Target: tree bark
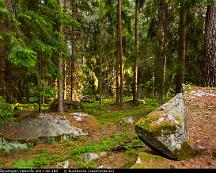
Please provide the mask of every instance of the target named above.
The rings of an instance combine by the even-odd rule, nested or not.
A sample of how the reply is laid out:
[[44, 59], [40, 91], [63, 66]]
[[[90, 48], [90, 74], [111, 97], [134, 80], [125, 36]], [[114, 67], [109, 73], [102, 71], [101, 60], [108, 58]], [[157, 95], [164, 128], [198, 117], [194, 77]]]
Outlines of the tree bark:
[[186, 12], [186, 8], [185, 3], [186, 5], [186, 0], [182, 0], [181, 3], [180, 17], [179, 26], [179, 37], [178, 54], [178, 59], [176, 81], [176, 94], [182, 92], [182, 84], [184, 83], [185, 73], [185, 61], [186, 43], [186, 18], [187, 14]]
[[0, 96], [2, 96], [5, 101], [6, 99], [6, 86], [5, 75], [6, 61], [4, 55], [4, 50], [1, 46], [0, 48], [0, 57], [1, 55], [0, 60]]
[[203, 69], [204, 74], [203, 75], [204, 77], [203, 82], [204, 80], [204, 85], [210, 87], [215, 87], [216, 85], [216, 44], [216, 1], [214, 1], [212, 5], [207, 7], [206, 23], [205, 34], [205, 46], [204, 65], [204, 71]]
[[[58, 66], [59, 72], [58, 87], [58, 111], [62, 113], [64, 112], [64, 71], [63, 73], [64, 69], [63, 64], [64, 61], [62, 57], [59, 57], [59, 61]], [[66, 7], [66, 0], [63, 0], [63, 3], [61, 0], [60, 5], [63, 6], [64, 10]], [[64, 32], [62, 30], [62, 26], [60, 26], [60, 32]]]
[[138, 96], [138, 64], [137, 66], [138, 57], [139, 41], [139, 30], [138, 32], [139, 17], [140, 1], [141, 0], [136, 0], [135, 9], [135, 54], [134, 58], [133, 73], [133, 103], [135, 104], [137, 102]]
[[[71, 53], [72, 51], [71, 60], [71, 65], [70, 69], [71, 67], [70, 78], [71, 76], [70, 83], [71, 87], [70, 94], [70, 99], [73, 100], [73, 96], [75, 92], [76, 88], [76, 82], [75, 75], [74, 75], [76, 71], [75, 67], [76, 61], [76, 38], [77, 34], [76, 36], [76, 31], [74, 27], [72, 27], [71, 36]], [[77, 7], [76, 1], [74, 1], [73, 5], [71, 7], [72, 12], [72, 16], [76, 19], [78, 18]]]
[[[118, 54], [119, 50], [119, 45], [118, 38], [119, 40], [118, 28], [118, 24], [117, 22], [116, 29], [117, 40], [116, 47], [117, 45], [116, 58], [115, 67], [115, 71], [116, 79], [115, 77], [116, 81], [116, 103], [118, 106], [119, 102], [119, 54], [118, 56], [119, 52]], [[117, 21], [118, 19], [118, 14], [117, 16]]]
[[57, 65], [59, 65], [58, 69], [59, 67], [59, 72], [60, 76], [58, 80], [58, 91], [59, 89], [58, 94], [58, 111], [62, 113], [64, 112], [64, 93], [63, 89], [64, 90], [63, 75], [63, 60], [61, 57], [59, 60], [59, 64]]
[[118, 54], [120, 69], [119, 68], [120, 74], [120, 106], [122, 106], [123, 100], [123, 52], [122, 37], [122, 19], [121, 21], [122, 15], [122, 0], [118, 0], [118, 43], [119, 45]]

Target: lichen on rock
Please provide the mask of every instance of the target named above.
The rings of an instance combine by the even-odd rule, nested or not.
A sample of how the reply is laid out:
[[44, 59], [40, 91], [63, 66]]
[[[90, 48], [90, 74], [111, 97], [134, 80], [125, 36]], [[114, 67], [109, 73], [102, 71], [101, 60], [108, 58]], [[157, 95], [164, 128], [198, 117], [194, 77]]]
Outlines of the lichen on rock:
[[163, 105], [155, 111], [151, 113], [145, 117], [141, 118], [136, 124], [135, 129], [141, 140], [152, 148], [160, 152], [169, 158], [176, 160], [180, 160], [185, 159], [189, 157], [194, 153], [192, 148], [188, 144], [188, 133], [186, 125], [186, 121], [184, 103], [183, 96], [181, 93], [176, 95], [173, 99]]

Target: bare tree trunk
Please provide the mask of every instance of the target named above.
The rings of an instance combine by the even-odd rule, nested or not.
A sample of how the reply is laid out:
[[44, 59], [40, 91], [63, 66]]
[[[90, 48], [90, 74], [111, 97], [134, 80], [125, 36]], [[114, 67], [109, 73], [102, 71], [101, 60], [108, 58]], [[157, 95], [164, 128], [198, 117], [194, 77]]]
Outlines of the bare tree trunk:
[[186, 0], [182, 0], [181, 3], [180, 17], [179, 26], [179, 37], [178, 54], [178, 62], [176, 78], [176, 93], [181, 93], [182, 91], [182, 83], [184, 83], [185, 71], [185, 60], [186, 42], [186, 16], [187, 16], [186, 12], [186, 8], [185, 3], [186, 5]]
[[[58, 111], [62, 113], [64, 112], [64, 71], [63, 73], [64, 69], [63, 64], [64, 60], [61, 56], [59, 59], [58, 67], [59, 71], [58, 87]], [[59, 5], [63, 6], [63, 7], [65, 11], [66, 5], [66, 0], [64, 0], [60, 2], [61, 4]], [[61, 28], [60, 27], [60, 32], [64, 32], [62, 30], [62, 26], [60, 26]]]
[[165, 93], [166, 91], [165, 84], [166, 86], [167, 70], [167, 56], [168, 52], [167, 54], [168, 48], [167, 49], [168, 45], [168, 36], [167, 32], [168, 28], [168, 21], [167, 23], [168, 17], [168, 2], [163, 2], [162, 7], [162, 17], [161, 15], [163, 23], [162, 24], [163, 29], [162, 36], [162, 46], [163, 68], [162, 85], [162, 100], [164, 100], [166, 93]]
[[[119, 39], [118, 26], [118, 22], [117, 22], [116, 27], [117, 42], [116, 43], [117, 48], [116, 55], [116, 61], [115, 68], [116, 82], [116, 103], [118, 106], [119, 102]], [[118, 14], [117, 16], [117, 21], [118, 21]]]
[[58, 80], [58, 91], [59, 89], [58, 94], [58, 111], [62, 113], [63, 111], [64, 113], [64, 93], [63, 88], [64, 90], [63, 77], [63, 60], [61, 57], [59, 60], [59, 72], [60, 76]]
[[57, 99], [58, 99], [58, 80], [56, 79], [53, 84], [55, 91], [54, 98]]
[[72, 28], [71, 39], [71, 51], [72, 49], [71, 53], [72, 51], [71, 60], [70, 69], [71, 67], [70, 74], [70, 89], [71, 87], [70, 94], [70, 99], [73, 100], [73, 95], [75, 86], [74, 88], [75, 81], [74, 83], [74, 72], [75, 56], [75, 34]]
[[122, 22], [121, 18], [122, 14], [122, 0], [118, 0], [118, 41], [119, 47], [118, 54], [120, 69], [120, 106], [122, 106], [123, 100], [123, 53], [122, 38]]
[[165, 52], [166, 50], [166, 48], [164, 48], [163, 52], [164, 50], [164, 54], [163, 61], [164, 61], [163, 64], [163, 72], [162, 87], [162, 99], [166, 98], [165, 97], [165, 86], [166, 78], [167, 74], [166, 76], [167, 62], [167, 57]]
[[41, 59], [41, 55], [39, 55], [39, 80], [38, 78], [39, 82], [38, 80], [39, 95], [38, 106], [39, 104], [39, 111], [38, 109], [39, 113], [43, 112], [41, 110], [41, 99], [42, 101], [41, 96], [41, 82], [42, 78], [41, 80], [42, 65], [41, 62], [42, 64]]
[[139, 41], [139, 33], [138, 29], [139, 19], [139, 14], [140, 4], [140, 0], [136, 0], [135, 9], [135, 53], [133, 69], [133, 103], [135, 104], [137, 100], [138, 96], [138, 64], [137, 66], [138, 57]]
[[64, 99], [67, 99], [67, 60], [65, 59], [63, 59], [63, 77], [64, 75], [63, 82], [64, 87], [63, 91]]
[[205, 50], [204, 63], [204, 67], [203, 71], [204, 73], [203, 75], [204, 77], [203, 82], [204, 80], [204, 85], [210, 87], [215, 87], [216, 85], [216, 44], [216, 1], [214, 1], [212, 5], [207, 8], [206, 22], [205, 35]]
[[0, 49], [0, 57], [1, 55], [0, 60], [0, 96], [2, 96], [6, 101], [6, 86], [5, 75], [6, 61], [4, 55], [4, 50], [1, 46]]
[[[70, 95], [72, 101], [73, 99], [73, 93], [74, 95], [76, 88], [76, 84], [75, 86], [76, 82], [75, 76], [76, 68], [75, 70], [76, 58], [76, 32], [74, 27], [72, 27], [71, 38], [71, 50], [72, 54], [71, 59], [71, 71], [70, 73], [71, 77], [70, 86], [71, 84], [71, 88]], [[74, 3], [71, 7], [72, 11], [72, 16], [76, 19], [78, 18], [77, 9], [77, 5], [75, 0]]]

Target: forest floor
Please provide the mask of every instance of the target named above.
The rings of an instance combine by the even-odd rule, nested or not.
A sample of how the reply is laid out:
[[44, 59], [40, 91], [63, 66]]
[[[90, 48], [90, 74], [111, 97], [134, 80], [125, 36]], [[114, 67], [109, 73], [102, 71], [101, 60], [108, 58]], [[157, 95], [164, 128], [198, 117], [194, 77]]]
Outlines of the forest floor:
[[[47, 144], [40, 144], [26, 150], [9, 153], [0, 150], [0, 168], [62, 168], [66, 165], [70, 168], [155, 168], [216, 168], [216, 96], [195, 96], [191, 94], [186, 94], [185, 99], [187, 118], [187, 123], [189, 135], [189, 143], [194, 148], [202, 150], [198, 155], [190, 159], [182, 161], [173, 161], [160, 156], [157, 152], [153, 151], [140, 141], [137, 136], [134, 129], [134, 124], [131, 124], [124, 121], [123, 118], [132, 116], [135, 122], [141, 117], [146, 115], [156, 108], [160, 106], [159, 101], [152, 99], [145, 99], [145, 103], [138, 106], [132, 106], [130, 102], [126, 102], [121, 109], [110, 102], [105, 103], [101, 106], [97, 103], [89, 103], [84, 105], [84, 109], [78, 110], [87, 113], [92, 116], [85, 117], [82, 121], [76, 121], [70, 113], [66, 113], [63, 115], [59, 114], [59, 116], [66, 116], [69, 121], [75, 126], [81, 128], [90, 134], [87, 136], [79, 137], [75, 139], [58, 142], [52, 141]], [[104, 155], [94, 160], [86, 161], [83, 157], [83, 153], [100, 153], [102, 152], [106, 152]], [[208, 88], [194, 87], [190, 90], [200, 90], [216, 95], [216, 89]], [[136, 163], [138, 157], [141, 163]]]

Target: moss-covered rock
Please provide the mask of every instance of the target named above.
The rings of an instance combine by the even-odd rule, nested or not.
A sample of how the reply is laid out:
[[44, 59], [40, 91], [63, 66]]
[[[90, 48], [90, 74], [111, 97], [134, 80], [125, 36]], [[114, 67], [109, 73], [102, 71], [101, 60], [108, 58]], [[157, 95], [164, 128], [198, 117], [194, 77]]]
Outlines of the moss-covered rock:
[[188, 134], [186, 126], [186, 120], [184, 108], [183, 94], [178, 94], [172, 99], [163, 105], [155, 111], [151, 113], [145, 117], [141, 118], [136, 124], [135, 128], [136, 132], [139, 136], [142, 141], [152, 148], [160, 152], [169, 158], [176, 160], [180, 160], [185, 159], [193, 155], [194, 153], [193, 149], [187, 144], [188, 138]]

